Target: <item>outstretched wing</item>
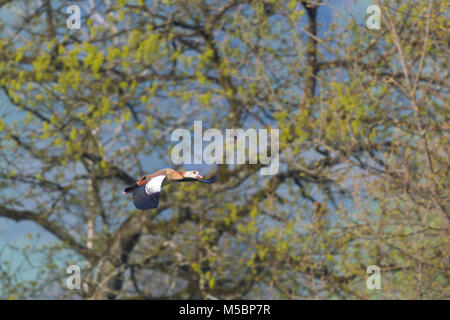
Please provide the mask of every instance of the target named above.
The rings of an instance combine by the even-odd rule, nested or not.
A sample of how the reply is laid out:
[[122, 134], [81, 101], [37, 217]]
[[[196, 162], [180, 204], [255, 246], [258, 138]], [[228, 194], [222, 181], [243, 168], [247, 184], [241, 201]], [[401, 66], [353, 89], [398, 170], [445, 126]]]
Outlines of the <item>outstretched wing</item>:
[[147, 194], [145, 190], [145, 186], [141, 186], [138, 188], [132, 193], [133, 199], [134, 204], [136, 208], [141, 210], [145, 210], [158, 207], [159, 201], [160, 192], [153, 193], [151, 194]]
[[217, 176], [215, 176], [209, 179], [203, 179], [189, 178], [185, 178], [178, 180], [175, 181], [178, 182], [198, 182], [210, 184], [216, 181], [217, 180]]
[[137, 209], [145, 210], [158, 207], [161, 188], [162, 183], [166, 176], [162, 175], [163, 176], [158, 176], [151, 179], [145, 186], [141, 186], [136, 189], [133, 193], [133, 201]]
[[202, 183], [206, 183], [209, 184], [215, 182], [217, 180], [217, 176], [215, 176], [209, 179], [199, 179], [198, 181]]

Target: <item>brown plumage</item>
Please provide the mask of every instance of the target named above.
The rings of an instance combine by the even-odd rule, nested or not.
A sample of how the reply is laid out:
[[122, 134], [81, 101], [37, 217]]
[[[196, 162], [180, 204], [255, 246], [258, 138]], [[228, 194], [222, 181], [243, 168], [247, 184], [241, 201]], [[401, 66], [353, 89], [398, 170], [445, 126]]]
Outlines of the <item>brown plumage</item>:
[[168, 182], [164, 184], [167, 184], [173, 181], [178, 180], [182, 180], [184, 177], [184, 172], [179, 172], [174, 170], [170, 168], [166, 168], [157, 171], [149, 175], [145, 175], [138, 180], [137, 184], [140, 185], [144, 185], [150, 180], [155, 177], [160, 176], [166, 176], [165, 182], [166, 181]]

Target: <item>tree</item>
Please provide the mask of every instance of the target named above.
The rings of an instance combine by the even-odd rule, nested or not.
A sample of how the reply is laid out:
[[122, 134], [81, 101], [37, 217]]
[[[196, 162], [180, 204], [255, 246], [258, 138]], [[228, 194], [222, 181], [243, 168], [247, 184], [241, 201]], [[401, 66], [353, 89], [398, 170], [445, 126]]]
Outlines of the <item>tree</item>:
[[[1, 108], [0, 217], [20, 221], [31, 221], [56, 238], [48, 246], [23, 251], [25, 256], [41, 251], [41, 278], [31, 281], [22, 280], [6, 264], [1, 265], [0, 293], [19, 297], [46, 296], [52, 287], [55, 296], [100, 299], [137, 298], [376, 298], [448, 298], [449, 225], [447, 64], [448, 40], [444, 1], [375, 1], [381, 10], [382, 30], [370, 30], [349, 19], [345, 24], [332, 23], [327, 31], [319, 22], [318, 13], [325, 8], [321, 1], [168, 0], [100, 3], [92, 0], [82, 5], [81, 30], [67, 30], [65, 2], [41, 1], [6, 2], [0, 7], [21, 17], [15, 22], [1, 22], [0, 83], [6, 102]], [[170, 165], [170, 134], [177, 128], [190, 128], [196, 119], [213, 128], [280, 128], [280, 172], [272, 176], [259, 176], [260, 165], [216, 166], [219, 181], [210, 189], [191, 184], [166, 187], [158, 210], [137, 211], [120, 194], [122, 188], [134, 182], [136, 176]], [[72, 264], [82, 265], [85, 290], [71, 292], [63, 287], [66, 267]], [[368, 290], [365, 286], [369, 265], [380, 266], [382, 290]]]

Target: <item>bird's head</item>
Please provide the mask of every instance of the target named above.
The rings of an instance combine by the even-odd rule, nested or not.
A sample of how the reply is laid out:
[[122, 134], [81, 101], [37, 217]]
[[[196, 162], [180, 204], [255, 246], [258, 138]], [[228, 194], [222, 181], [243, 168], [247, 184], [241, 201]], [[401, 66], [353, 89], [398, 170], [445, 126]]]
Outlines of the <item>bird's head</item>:
[[203, 178], [199, 173], [199, 172], [195, 170], [193, 171], [187, 171], [183, 173], [184, 178], [200, 179], [204, 179]]

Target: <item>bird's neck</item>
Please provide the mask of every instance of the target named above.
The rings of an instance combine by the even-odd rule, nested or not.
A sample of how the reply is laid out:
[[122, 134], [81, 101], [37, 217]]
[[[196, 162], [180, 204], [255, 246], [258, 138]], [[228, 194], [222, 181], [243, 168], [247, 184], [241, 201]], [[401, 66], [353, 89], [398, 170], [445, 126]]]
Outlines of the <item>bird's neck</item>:
[[168, 179], [168, 180], [172, 181], [176, 180], [180, 180], [184, 179], [184, 172], [174, 171], [176, 170], [171, 169], [167, 169], [166, 175]]

